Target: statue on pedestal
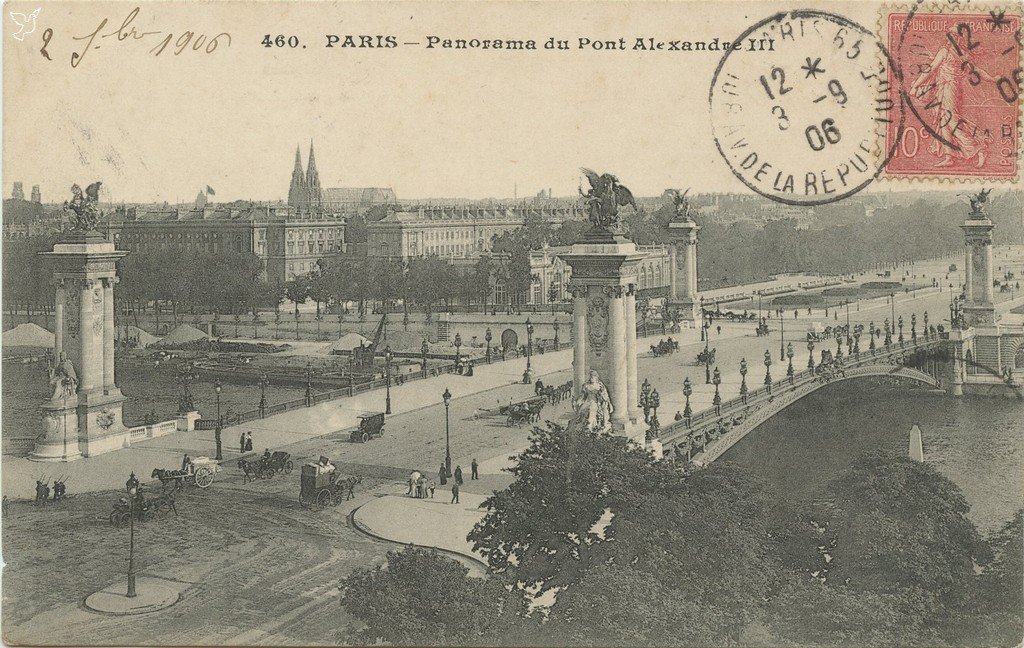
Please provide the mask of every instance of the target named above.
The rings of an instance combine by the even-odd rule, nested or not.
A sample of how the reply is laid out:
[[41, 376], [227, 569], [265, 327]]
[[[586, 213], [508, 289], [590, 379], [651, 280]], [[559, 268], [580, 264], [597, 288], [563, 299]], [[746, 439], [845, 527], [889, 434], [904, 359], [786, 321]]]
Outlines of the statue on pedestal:
[[60, 360], [56, 366], [50, 370], [50, 385], [53, 390], [51, 400], [57, 400], [64, 399], [75, 394], [77, 391], [78, 380], [76, 371], [72, 362], [67, 358], [66, 353], [62, 351], [60, 354]]
[[599, 176], [596, 172], [585, 168], [580, 169], [587, 177], [591, 186], [590, 190], [585, 194], [579, 190], [587, 207], [589, 218], [595, 228], [611, 231], [617, 229], [619, 223], [618, 210], [619, 206], [632, 205], [634, 209], [638, 209], [634, 197], [628, 188], [620, 184], [616, 176], [607, 173]]
[[591, 370], [589, 379], [580, 387], [580, 395], [573, 403], [575, 414], [572, 422], [581, 424], [588, 431], [594, 433], [605, 432], [611, 430], [611, 414], [613, 410], [608, 391], [600, 379], [597, 371]]
[[676, 189], [667, 189], [665, 193], [671, 198], [676, 214], [676, 220], [681, 221], [692, 221], [694, 220], [690, 214], [691, 210], [690, 202], [687, 196], [689, 188], [683, 191]]
[[72, 224], [72, 229], [81, 232], [87, 232], [95, 229], [99, 219], [98, 204], [101, 182], [97, 181], [87, 187], [84, 194], [79, 185], [74, 184], [71, 189], [73, 196], [71, 200], [64, 203], [64, 208], [72, 212], [74, 216], [74, 220]]
[[991, 190], [982, 189], [981, 191], [969, 197], [971, 208], [970, 217], [978, 219], [982, 219], [985, 217], [986, 207]]

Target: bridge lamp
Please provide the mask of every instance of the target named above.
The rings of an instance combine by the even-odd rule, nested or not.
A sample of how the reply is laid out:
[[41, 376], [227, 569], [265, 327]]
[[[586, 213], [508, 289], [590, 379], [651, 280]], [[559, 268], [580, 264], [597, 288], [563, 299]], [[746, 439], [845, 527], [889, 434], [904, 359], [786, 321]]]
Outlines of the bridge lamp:
[[269, 385], [269, 379], [266, 372], [261, 372], [258, 383], [261, 391], [261, 396], [258, 408], [260, 412], [260, 417], [265, 419], [267, 402], [266, 399], [266, 390]]
[[794, 375], [794, 371], [793, 364], [792, 360], [794, 355], [794, 351], [792, 343], [788, 343], [786, 350], [786, 356], [788, 359], [787, 375], [790, 379], [791, 384], [793, 383]]
[[534, 326], [529, 318], [526, 320], [527, 344], [527, 361], [526, 368], [523, 375], [523, 384], [529, 384], [532, 380], [532, 372], [531, 368], [532, 352], [532, 336], [534, 332]]
[[721, 414], [721, 399], [719, 386], [721, 383], [721, 375], [718, 367], [715, 367], [712, 381], [715, 386], [715, 393], [713, 399], [713, 404], [716, 409], [716, 414]]
[[491, 328], [488, 326], [485, 332], [486, 351], [486, 355], [488, 363], [492, 362], [491, 361], [491, 342], [493, 338]]
[[741, 383], [740, 390], [740, 394], [743, 399], [744, 403], [746, 403], [747, 395], [748, 390], [746, 382], [746, 375], [748, 371], [748, 367], [745, 358], [742, 358], [740, 364]]
[[764, 356], [764, 364], [766, 368], [766, 373], [764, 383], [768, 388], [769, 394], [771, 393], [772, 379], [770, 372], [770, 367], [772, 364], [772, 359], [770, 351], [766, 350]]
[[808, 369], [813, 371], [814, 367], [814, 356], [813, 356], [815, 345], [813, 340], [808, 339], [807, 346], [809, 354], [808, 363]]
[[690, 397], [692, 393], [692, 385], [689, 377], [684, 379], [683, 388], [683, 392], [685, 399], [684, 415], [687, 427], [689, 427], [691, 423], [692, 411], [690, 403]]
[[916, 341], [917, 337], [916, 328], [917, 318], [915, 312], [911, 317], [911, 337], [912, 341]]
[[643, 408], [645, 421], [649, 423], [649, 412], [650, 406], [651, 386], [648, 379], [646, 377], [641, 387], [639, 398], [639, 405]]
[[388, 344], [384, 351], [386, 390], [386, 401], [385, 414], [389, 415], [392, 413], [391, 402], [391, 394], [390, 390], [391, 382], [391, 365], [393, 358], [393, 353]]
[[429, 346], [427, 340], [424, 338], [421, 345], [422, 365], [422, 370], [426, 373], [427, 363], [427, 357], [429, 350]]
[[450, 426], [449, 411], [452, 395], [447, 387], [442, 395], [443, 402], [445, 407], [445, 420], [446, 424], [445, 429], [446, 455], [445, 453], [445, 470], [448, 477], [452, 476], [451, 467], [450, 442]]
[[454, 339], [454, 343], [456, 347], [456, 357], [455, 362], [457, 366], [459, 362], [461, 355], [460, 351], [462, 343], [462, 339], [460, 334], [456, 332], [456, 335]]
[[928, 313], [926, 310], [923, 314], [923, 323], [925, 338], [928, 339], [930, 334], [929, 329], [929, 323], [928, 325], [929, 319]]
[[899, 316], [897, 325], [899, 333], [898, 336], [898, 341], [901, 345], [904, 341], [903, 330], [904, 325], [903, 316]]
[[653, 411], [652, 418], [655, 421], [657, 421], [657, 410], [660, 405], [660, 396], [656, 388], [652, 390], [650, 397], [650, 406]]

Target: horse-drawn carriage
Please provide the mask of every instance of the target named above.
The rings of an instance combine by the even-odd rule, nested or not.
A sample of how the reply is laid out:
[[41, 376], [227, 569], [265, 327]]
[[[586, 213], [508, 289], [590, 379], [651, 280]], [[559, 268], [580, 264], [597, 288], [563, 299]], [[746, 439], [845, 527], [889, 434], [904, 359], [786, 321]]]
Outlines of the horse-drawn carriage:
[[170, 511], [177, 515], [173, 491], [161, 493], [155, 497], [146, 498], [140, 486], [133, 506], [129, 495], [121, 496], [118, 501], [113, 505], [113, 509], [109, 516], [110, 524], [120, 528], [128, 525], [134, 512], [135, 519], [142, 521], [147, 521], [157, 517], [162, 517], [166, 512]]
[[181, 489], [186, 485], [193, 485], [203, 489], [207, 488], [213, 483], [215, 474], [222, 470], [216, 460], [206, 457], [196, 457], [188, 462], [184, 469], [178, 470], [154, 469], [150, 477], [160, 479], [161, 485], [165, 487], [172, 482], [175, 490]]
[[374, 437], [382, 437], [384, 434], [384, 413], [376, 412], [374, 413], [365, 413], [358, 416], [359, 420], [359, 426], [350, 433], [350, 441], [364, 443]]
[[271, 454], [249, 459], [242, 458], [238, 459], [238, 466], [244, 476], [243, 483], [260, 479], [271, 479], [276, 473], [291, 474], [293, 467], [290, 452], [276, 451]]
[[301, 467], [299, 503], [305, 508], [321, 510], [329, 506], [334, 506], [345, 500], [352, 498], [354, 487], [362, 479], [354, 477], [339, 479], [336, 471], [321, 474], [316, 464], [306, 464]]
[[711, 348], [700, 351], [697, 356], [697, 365], [710, 365], [715, 363], [716, 349]]
[[666, 340], [662, 340], [656, 345], [650, 345], [651, 352], [653, 357], [658, 357], [671, 354], [678, 350], [678, 342], [669, 338]]
[[513, 403], [507, 406], [500, 408], [499, 412], [506, 415], [506, 424], [509, 426], [535, 422], [539, 421], [540, 415], [546, 401], [545, 397], [539, 396], [517, 403]]

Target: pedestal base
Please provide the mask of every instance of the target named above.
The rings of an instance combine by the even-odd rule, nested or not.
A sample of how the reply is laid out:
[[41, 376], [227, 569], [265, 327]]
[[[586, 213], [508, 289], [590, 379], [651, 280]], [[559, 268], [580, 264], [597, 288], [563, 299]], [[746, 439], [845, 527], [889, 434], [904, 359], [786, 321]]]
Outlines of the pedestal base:
[[679, 323], [687, 323], [692, 327], [698, 324], [701, 320], [700, 303], [689, 298], [682, 298], [668, 301], [668, 307], [671, 312], [678, 313]]
[[130, 446], [130, 433], [122, 422], [122, 406], [125, 398], [117, 388], [105, 394], [97, 391], [77, 394], [67, 400], [47, 401], [41, 405], [44, 420], [45, 432], [37, 437], [34, 448], [28, 458], [35, 461], [60, 462], [71, 461], [124, 448]]
[[34, 448], [27, 458], [33, 461], [50, 462], [64, 462], [78, 459], [82, 456], [79, 447], [79, 433], [78, 400], [77, 395], [72, 395], [71, 398], [45, 401], [40, 406], [45, 431], [36, 438]]
[[966, 304], [963, 309], [963, 315], [966, 328], [971, 328], [981, 326], [995, 326], [996, 322], [996, 316], [994, 306], [982, 304]]

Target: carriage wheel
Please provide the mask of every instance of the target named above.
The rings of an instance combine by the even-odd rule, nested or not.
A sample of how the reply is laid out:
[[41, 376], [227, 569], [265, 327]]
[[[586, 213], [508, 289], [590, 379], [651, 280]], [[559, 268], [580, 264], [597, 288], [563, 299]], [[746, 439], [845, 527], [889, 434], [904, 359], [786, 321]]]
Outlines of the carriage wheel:
[[111, 520], [117, 528], [122, 528], [128, 525], [130, 521], [130, 513], [126, 511], [115, 511], [111, 516]]
[[110, 515], [109, 518], [111, 525], [119, 527], [122, 526], [120, 518], [121, 518], [122, 512], [117, 510], [113, 510]]
[[264, 469], [261, 474], [261, 478], [268, 480], [272, 478], [274, 473], [273, 469]]
[[213, 472], [208, 468], [199, 468], [194, 477], [194, 482], [196, 486], [203, 489], [207, 488], [213, 483], [214, 479]]
[[380, 437], [382, 437], [384, 434], [385, 429], [383, 425], [379, 430], [378, 435]]
[[322, 510], [333, 503], [333, 497], [329, 489], [322, 489], [317, 495], [315, 501], [316, 507]]
[[368, 433], [364, 432], [363, 432], [360, 438], [362, 443], [364, 443], [368, 441], [370, 437]]
[[291, 460], [288, 460], [284, 465], [284, 472], [285, 474], [289, 474], [291, 473], [293, 468], [293, 464]]
[[511, 427], [513, 424], [513, 420], [512, 416], [508, 416], [506, 422], [507, 427]]

